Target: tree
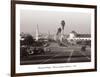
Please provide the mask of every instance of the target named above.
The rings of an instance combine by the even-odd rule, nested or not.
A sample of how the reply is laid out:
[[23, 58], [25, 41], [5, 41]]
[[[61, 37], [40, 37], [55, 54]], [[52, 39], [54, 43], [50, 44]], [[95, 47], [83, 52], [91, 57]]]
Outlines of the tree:
[[65, 21], [63, 20], [61, 21], [62, 29], [64, 30], [65, 25]]
[[34, 39], [33, 38], [29, 33], [25, 38], [23, 42], [24, 42], [25, 45], [32, 45], [34, 43]]
[[58, 28], [57, 35], [60, 33], [61, 33], [61, 28]]

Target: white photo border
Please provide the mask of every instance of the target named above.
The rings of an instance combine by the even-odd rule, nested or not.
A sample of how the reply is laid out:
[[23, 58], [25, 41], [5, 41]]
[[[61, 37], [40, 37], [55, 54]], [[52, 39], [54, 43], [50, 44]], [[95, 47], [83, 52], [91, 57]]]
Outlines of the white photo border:
[[[16, 34], [15, 39], [16, 39], [15, 44], [15, 73], [13, 74], [27, 73], [31, 73], [31, 72], [33, 73], [42, 72], [46, 73], [44, 72], [60, 71], [64, 71], [63, 70], [67, 71], [74, 70], [72, 71], [77, 70], [83, 70], [92, 69], [96, 69], [96, 60], [95, 62], [96, 58], [96, 50], [95, 52], [96, 48], [95, 46], [96, 42], [95, 44], [96, 40], [95, 42], [96, 38], [96, 32], [95, 34], [96, 26], [95, 28], [96, 24], [96, 20], [95, 22], [96, 18], [95, 19], [96, 14], [95, 16], [96, 10], [93, 8], [85, 8], [82, 6], [84, 8], [75, 7], [77, 8], [71, 7], [56, 7], [51, 5], [49, 6], [39, 6], [38, 4], [36, 5], [35, 6], [33, 2], [33, 5], [23, 4], [23, 1], [21, 5], [19, 1], [18, 3], [20, 4], [15, 3], [15, 26], [16, 24], [15, 29], [16, 29], [15, 32], [15, 36]], [[60, 63], [56, 64], [45, 64], [37, 65], [39, 64], [35, 65], [20, 65], [20, 40], [19, 42], [20, 38], [20, 11], [21, 9], [25, 9], [36, 10], [44, 10], [53, 11], [68, 12], [66, 11], [75, 12], [90, 13], [91, 15], [91, 62], [77, 63], [62, 63], [58, 64]], [[44, 69], [39, 69], [41, 68], [46, 68]], [[40, 1], [39, 5], [41, 3]], [[38, 3], [37, 1], [36, 3]], [[68, 10], [65, 10], [66, 9]], [[56, 67], [58, 68], [55, 68]]]

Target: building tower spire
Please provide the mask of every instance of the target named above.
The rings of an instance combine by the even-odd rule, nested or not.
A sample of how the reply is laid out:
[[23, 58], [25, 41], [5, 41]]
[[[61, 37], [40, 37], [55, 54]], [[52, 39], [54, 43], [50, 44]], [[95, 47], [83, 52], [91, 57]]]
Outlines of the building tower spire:
[[39, 30], [38, 25], [37, 23], [36, 30], [36, 41], [40, 40], [39, 39]]

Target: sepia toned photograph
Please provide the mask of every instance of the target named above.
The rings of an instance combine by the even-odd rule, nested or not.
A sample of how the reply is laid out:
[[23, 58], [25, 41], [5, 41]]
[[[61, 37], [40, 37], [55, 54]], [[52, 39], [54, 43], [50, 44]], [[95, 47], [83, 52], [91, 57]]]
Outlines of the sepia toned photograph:
[[96, 71], [97, 69], [97, 58], [96, 60], [97, 54], [96, 48], [97, 40], [97, 34], [96, 29], [97, 23], [96, 25], [97, 19], [97, 6], [89, 5], [72, 4], [52, 3], [42, 2], [24, 1], [12, 1], [11, 12], [11, 61], [11, 73], [12, 77], [15, 76], [38, 75], [47, 74], [70, 73], [75, 72], [85, 72]]
[[90, 62], [91, 60], [91, 14], [89, 13], [85, 13], [67, 12], [60, 12], [50, 11], [24, 10], [20, 10], [20, 63], [21, 65], [30, 64], [36, 64], [61, 63], [65, 63], [82, 62]]

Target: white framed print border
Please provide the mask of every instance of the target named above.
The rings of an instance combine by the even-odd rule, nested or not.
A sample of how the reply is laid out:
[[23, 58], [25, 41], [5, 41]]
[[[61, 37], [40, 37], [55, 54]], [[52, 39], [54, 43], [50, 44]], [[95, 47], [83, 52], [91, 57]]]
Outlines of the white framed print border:
[[35, 75], [52, 74], [67, 73], [84, 72], [97, 71], [97, 6], [95, 5], [88, 5], [59, 3], [41, 2], [26, 1], [22, 1], [12, 0], [11, 3], [11, 77], [18, 76]]

